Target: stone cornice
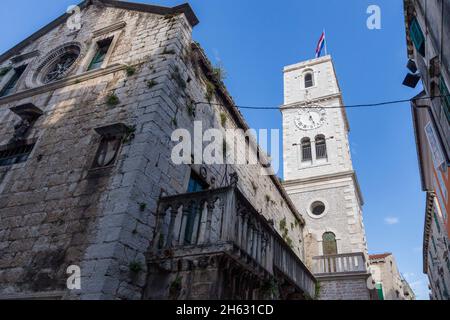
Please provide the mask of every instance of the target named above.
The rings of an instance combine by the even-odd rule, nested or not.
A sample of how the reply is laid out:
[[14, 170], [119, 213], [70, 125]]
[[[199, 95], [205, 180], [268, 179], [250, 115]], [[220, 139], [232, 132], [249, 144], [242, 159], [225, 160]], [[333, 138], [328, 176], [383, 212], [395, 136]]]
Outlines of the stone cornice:
[[423, 272], [428, 275], [428, 255], [429, 239], [431, 234], [432, 228], [432, 214], [434, 206], [435, 193], [433, 192], [427, 192], [426, 200], [425, 219], [424, 228], [423, 251]]
[[76, 84], [112, 73], [124, 70], [128, 67], [123, 64], [114, 64], [104, 69], [89, 71], [78, 75], [74, 75], [61, 80], [57, 81], [44, 85], [34, 88], [26, 90], [7, 96], [0, 98], [0, 105], [27, 98], [43, 93], [54, 90], [64, 87]]
[[[173, 7], [165, 7], [145, 4], [111, 0], [97, 0], [94, 4], [100, 4], [105, 6], [128, 10], [132, 10], [166, 16], [179, 14], [183, 13], [192, 27], [196, 26], [199, 22], [199, 21], [194, 12], [188, 3], [183, 4]], [[70, 13], [65, 13], [57, 18], [18, 44], [9, 50], [0, 55], [0, 63], [1, 63], [15, 55], [20, 54], [20, 51], [53, 29], [66, 22], [71, 15]], [[82, 10], [93, 4], [93, 0], [85, 0], [78, 4], [78, 6]]]
[[120, 21], [104, 28], [99, 29], [94, 31], [93, 33], [93, 37], [96, 38], [104, 34], [110, 33], [124, 28], [126, 26], [126, 22], [122, 21]]
[[333, 94], [314, 99], [297, 102], [280, 106], [281, 111], [282, 110], [289, 109], [293, 109], [301, 107], [308, 105], [318, 104], [319, 103], [335, 99], [341, 99], [342, 97], [341, 91], [337, 93]]
[[359, 203], [363, 206], [364, 205], [364, 201], [356, 173], [356, 172], [352, 170], [338, 173], [329, 174], [302, 179], [297, 179], [286, 181], [282, 184], [285, 188], [290, 187], [297, 185], [303, 185], [307, 183], [311, 183], [329, 181], [330, 179], [347, 178], [352, 178], [354, 182], [356, 189]]
[[309, 60], [292, 65], [286, 66], [284, 69], [284, 73], [300, 69], [307, 67], [310, 67], [327, 61], [331, 61], [331, 56], [329, 55], [327, 55], [322, 57]]
[[23, 61], [34, 57], [39, 56], [40, 52], [37, 50], [30, 52], [16, 56], [12, 58], [11, 57], [11, 62], [15, 64], [19, 63]]

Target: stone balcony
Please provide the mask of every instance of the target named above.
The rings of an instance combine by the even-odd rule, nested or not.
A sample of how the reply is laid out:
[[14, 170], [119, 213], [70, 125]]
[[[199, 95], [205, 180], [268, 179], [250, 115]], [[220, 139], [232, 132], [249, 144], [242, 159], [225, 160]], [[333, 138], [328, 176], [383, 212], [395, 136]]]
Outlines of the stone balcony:
[[374, 283], [368, 270], [366, 264], [366, 259], [364, 253], [363, 252], [353, 253], [329, 255], [320, 256], [312, 258], [313, 266], [312, 265], [313, 273], [319, 283], [319, 300], [378, 300], [378, 295], [376, 289], [372, 286]]
[[366, 261], [364, 254], [361, 252], [355, 253], [342, 254], [319, 256], [313, 258], [313, 271], [314, 275], [318, 277], [323, 276], [338, 275], [361, 274], [367, 274]]
[[[260, 286], [265, 286], [269, 283], [276, 283], [279, 294], [269, 298], [292, 299], [314, 297], [316, 280], [304, 264], [273, 227], [251, 204], [236, 187], [227, 187], [208, 191], [164, 197], [160, 199], [157, 221], [156, 234], [149, 260], [150, 265], [166, 272], [180, 274], [182, 270], [202, 267], [206, 270], [211, 270], [211, 259], [219, 256], [218, 262], [214, 267], [215, 270], [222, 269], [222, 276], [209, 277], [208, 281], [216, 283], [208, 286], [207, 291], [211, 293], [209, 298], [225, 299], [229, 298], [256, 299], [263, 297], [259, 294], [255, 294]], [[181, 298], [206, 298], [201, 295], [186, 295]], [[227, 294], [222, 293], [228, 285], [232, 287]], [[219, 283], [223, 277], [228, 278], [227, 283]], [[234, 277], [229, 277], [230, 269], [235, 271]], [[223, 288], [214, 291], [211, 287]]]

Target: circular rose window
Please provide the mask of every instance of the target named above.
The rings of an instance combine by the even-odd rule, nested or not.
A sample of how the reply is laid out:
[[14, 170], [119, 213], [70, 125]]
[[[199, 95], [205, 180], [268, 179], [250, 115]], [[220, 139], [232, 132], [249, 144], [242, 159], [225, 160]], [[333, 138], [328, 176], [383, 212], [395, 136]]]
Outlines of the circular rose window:
[[326, 208], [324, 203], [320, 201], [315, 201], [317, 202], [312, 203], [311, 208], [311, 213], [316, 216], [320, 216], [321, 215], [325, 212], [325, 208]]
[[43, 82], [46, 83], [52, 82], [64, 78], [78, 57], [78, 55], [74, 53], [66, 53], [57, 59], [50, 67], [43, 79]]
[[34, 79], [33, 79], [36, 84], [46, 84], [63, 79], [73, 70], [80, 55], [81, 50], [79, 45], [76, 43], [70, 43], [55, 49], [49, 53], [45, 59], [41, 62], [34, 75]]

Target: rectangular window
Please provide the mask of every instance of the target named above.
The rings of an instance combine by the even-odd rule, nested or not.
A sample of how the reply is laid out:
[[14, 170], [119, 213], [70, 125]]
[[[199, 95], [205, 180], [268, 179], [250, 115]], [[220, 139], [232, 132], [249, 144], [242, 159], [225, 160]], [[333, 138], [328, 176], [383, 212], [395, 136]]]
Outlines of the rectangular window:
[[410, 36], [413, 43], [417, 51], [423, 56], [425, 55], [425, 38], [421, 28], [417, 20], [417, 18], [413, 18], [410, 24]]
[[191, 176], [189, 182], [187, 193], [192, 193], [204, 191], [208, 189], [208, 185], [194, 173], [191, 173]]
[[2, 151], [0, 151], [0, 166], [7, 166], [16, 164], [21, 163], [27, 161], [28, 158], [30, 154], [34, 147], [34, 144], [28, 144], [30, 145], [16, 146], [12, 147]]
[[0, 97], [6, 96], [12, 93], [12, 92], [16, 86], [20, 78], [24, 72], [26, 68], [26, 65], [14, 69], [14, 73], [10, 79], [4, 87], [0, 92]]
[[[189, 244], [194, 244], [197, 238], [197, 234], [201, 221], [202, 208], [197, 206], [193, 206], [188, 209], [186, 217], [184, 218], [186, 223], [185, 226], [185, 231], [184, 244], [188, 245]], [[199, 177], [192, 171], [190, 179], [187, 192], [192, 193], [204, 191], [208, 189], [208, 185]]]
[[441, 74], [439, 87], [440, 89], [440, 95], [442, 96], [441, 101], [442, 99], [442, 106], [445, 114], [450, 125], [450, 93], [448, 87], [447, 87], [443, 77]]
[[97, 50], [88, 68], [88, 70], [94, 70], [100, 68], [103, 64], [109, 49], [112, 42], [112, 38], [110, 38], [101, 41], [97, 43]]

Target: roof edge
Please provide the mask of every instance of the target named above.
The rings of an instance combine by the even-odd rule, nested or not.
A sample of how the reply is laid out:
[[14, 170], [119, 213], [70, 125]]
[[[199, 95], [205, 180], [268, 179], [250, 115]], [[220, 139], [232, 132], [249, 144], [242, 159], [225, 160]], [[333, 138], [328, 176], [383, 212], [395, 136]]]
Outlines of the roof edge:
[[[82, 10], [95, 2], [97, 2], [106, 6], [137, 11], [152, 13], [162, 15], [170, 15], [183, 13], [190, 24], [193, 27], [199, 23], [199, 21], [191, 7], [188, 3], [183, 4], [173, 7], [166, 7], [130, 2], [107, 0], [85, 0], [77, 5]], [[63, 14], [31, 35], [7, 51], [0, 55], [0, 63], [1, 63], [19, 53], [24, 48], [44, 35], [62, 23], [63, 23], [72, 15], [68, 13]]]

